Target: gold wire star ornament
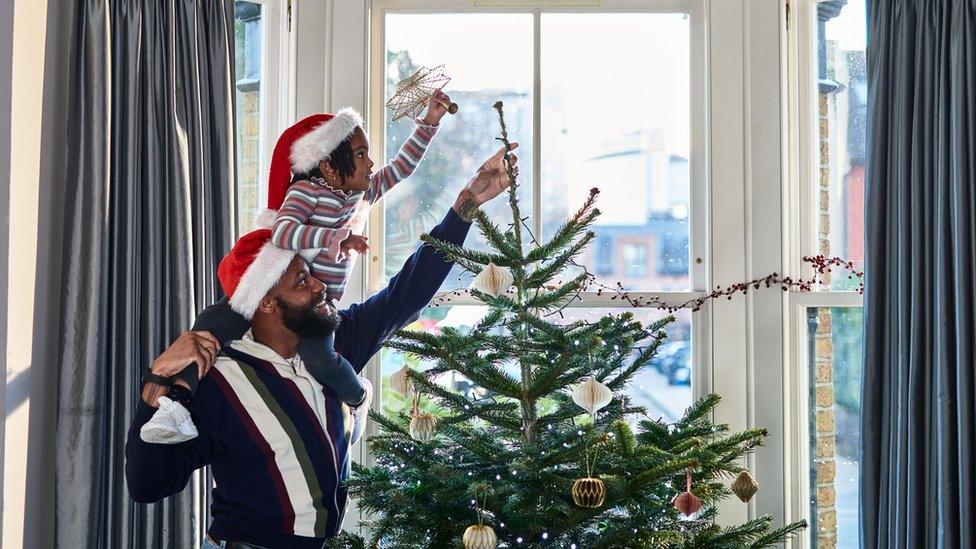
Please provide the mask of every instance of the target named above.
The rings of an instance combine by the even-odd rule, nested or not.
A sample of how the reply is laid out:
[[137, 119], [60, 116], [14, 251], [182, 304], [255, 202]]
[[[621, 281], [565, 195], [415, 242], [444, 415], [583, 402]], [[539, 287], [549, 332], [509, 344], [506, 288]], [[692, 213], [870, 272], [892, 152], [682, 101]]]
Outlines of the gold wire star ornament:
[[[397, 85], [394, 93], [391, 98], [387, 101], [386, 106], [393, 111], [393, 122], [407, 116], [412, 118], [419, 115], [435, 91], [442, 89], [451, 79], [440, 71], [444, 65], [440, 65], [433, 68], [420, 67], [413, 75], [400, 81]], [[443, 103], [450, 114], [455, 114], [458, 110], [456, 103]]]

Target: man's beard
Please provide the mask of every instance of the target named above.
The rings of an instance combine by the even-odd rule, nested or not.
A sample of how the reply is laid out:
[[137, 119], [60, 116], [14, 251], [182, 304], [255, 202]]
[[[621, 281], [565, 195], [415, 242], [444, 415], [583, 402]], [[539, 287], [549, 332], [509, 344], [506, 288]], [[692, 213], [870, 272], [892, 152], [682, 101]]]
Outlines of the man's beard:
[[285, 327], [301, 337], [316, 337], [327, 336], [334, 332], [340, 321], [340, 317], [337, 310], [330, 302], [327, 306], [325, 314], [320, 314], [315, 311], [315, 304], [310, 302], [307, 306], [299, 307], [292, 306], [280, 297], [276, 297], [276, 302], [282, 313], [282, 321]]

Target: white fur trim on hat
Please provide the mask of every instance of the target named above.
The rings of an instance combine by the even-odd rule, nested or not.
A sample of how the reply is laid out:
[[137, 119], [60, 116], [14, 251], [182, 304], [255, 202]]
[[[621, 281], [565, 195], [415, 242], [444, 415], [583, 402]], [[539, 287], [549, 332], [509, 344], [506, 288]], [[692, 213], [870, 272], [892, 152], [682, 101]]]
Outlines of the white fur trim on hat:
[[263, 209], [254, 217], [254, 224], [256, 228], [264, 228], [271, 229], [274, 225], [279, 211], [272, 209]]
[[[283, 249], [268, 242], [261, 249], [242, 277], [229, 301], [231, 308], [249, 320], [253, 317], [262, 300], [267, 294], [280, 280], [296, 254], [294, 250]], [[301, 250], [301, 255], [310, 262], [318, 253], [317, 249]]]
[[338, 145], [352, 134], [356, 128], [363, 125], [363, 118], [355, 109], [347, 107], [338, 111], [334, 117], [296, 140], [291, 147], [290, 158], [293, 173], [302, 174], [308, 172], [335, 150]]

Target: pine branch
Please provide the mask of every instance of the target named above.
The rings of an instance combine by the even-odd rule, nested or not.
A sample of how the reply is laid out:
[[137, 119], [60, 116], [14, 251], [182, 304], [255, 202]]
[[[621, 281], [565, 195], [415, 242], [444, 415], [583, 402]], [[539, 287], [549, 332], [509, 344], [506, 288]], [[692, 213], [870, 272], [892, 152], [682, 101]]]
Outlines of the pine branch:
[[678, 423], [679, 427], [688, 426], [699, 421], [706, 421], [709, 415], [717, 406], [721, 400], [721, 396], [713, 393], [701, 398], [690, 406]]
[[524, 306], [528, 309], [551, 309], [559, 306], [565, 302], [566, 298], [575, 299], [581, 290], [585, 282], [589, 275], [584, 273], [575, 278], [552, 291], [540, 294], [527, 301]]
[[489, 253], [466, 248], [447, 242], [436, 239], [425, 233], [420, 238], [421, 241], [433, 247], [445, 255], [449, 260], [457, 263], [469, 271], [476, 273], [481, 271], [482, 267], [490, 263], [493, 263], [498, 266], [512, 267], [515, 263], [503, 255]]
[[527, 278], [526, 283], [527, 287], [537, 287], [548, 281], [554, 276], [559, 273], [592, 242], [596, 235], [592, 231], [586, 233], [584, 237], [562, 252], [555, 258], [536, 270]]
[[501, 460], [503, 462], [510, 462], [514, 456], [494, 438], [479, 433], [474, 434], [469, 430], [461, 430], [459, 425], [443, 425], [440, 429], [440, 433], [465, 450], [483, 460], [494, 462]]
[[385, 432], [398, 435], [409, 438], [409, 432], [405, 425], [399, 424], [384, 414], [376, 410], [370, 410], [368, 414], [369, 419], [377, 423]]
[[628, 381], [639, 371], [649, 364], [651, 360], [656, 354], [659, 342], [641, 351], [631, 364], [620, 372], [616, 377], [604, 383], [614, 392], [621, 390]]
[[[799, 531], [805, 529], [808, 525], [805, 519], [782, 527], [762, 535], [755, 539], [755, 540], [747, 546], [752, 549], [758, 549], [772, 547], [785, 542], [789, 538], [793, 537]], [[766, 516], [769, 520], [766, 527], [771, 523], [771, 517]]]
[[570, 244], [577, 235], [593, 223], [600, 213], [599, 209], [593, 209], [599, 190], [591, 189], [590, 194], [583, 206], [564, 224], [558, 229], [549, 241], [530, 251], [526, 256], [526, 262], [531, 263], [545, 259], [552, 256]]
[[507, 240], [505, 234], [488, 217], [482, 210], [477, 209], [472, 216], [475, 222], [490, 245], [507, 258], [514, 263], [518, 263], [522, 261], [522, 255], [520, 250], [516, 249], [514, 245]]
[[472, 402], [463, 396], [452, 392], [429, 380], [424, 375], [411, 375], [412, 381], [418, 386], [421, 392], [432, 395], [438, 399], [443, 406], [453, 409], [455, 416], [441, 419], [443, 423], [448, 424], [458, 423], [469, 420], [473, 417], [477, 417], [499, 427], [516, 431], [521, 427], [518, 421], [514, 418], [513, 413], [517, 411], [517, 405], [513, 403], [502, 403], [490, 402], [480, 403]]

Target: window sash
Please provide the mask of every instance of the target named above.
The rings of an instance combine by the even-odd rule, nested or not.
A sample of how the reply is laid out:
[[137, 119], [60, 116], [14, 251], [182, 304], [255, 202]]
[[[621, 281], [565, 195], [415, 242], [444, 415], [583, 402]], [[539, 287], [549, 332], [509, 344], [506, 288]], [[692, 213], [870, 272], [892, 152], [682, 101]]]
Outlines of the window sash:
[[[790, 434], [787, 451], [789, 461], [795, 469], [789, 476], [786, 486], [788, 506], [792, 520], [805, 519], [812, 529], [818, 527], [815, 518], [810, 516], [810, 500], [817, 495], [810, 492], [810, 471], [813, 464], [810, 449], [810, 434], [809, 413], [813, 403], [810, 398], [810, 379], [814, 366], [806, 359], [809, 340], [807, 329], [807, 314], [809, 309], [838, 308], [863, 308], [863, 296], [854, 292], [822, 292], [818, 293], [793, 294], [790, 300], [788, 317], [790, 354], [788, 363], [789, 387], [792, 394], [787, 412], [790, 419], [788, 425]], [[793, 545], [799, 549], [811, 548], [809, 530], [794, 538]]]
[[[531, 224], [534, 234], [542, 235], [542, 196], [541, 65], [544, 61], [538, 54], [541, 44], [541, 15], [552, 13], [672, 13], [687, 14], [690, 23], [691, 133], [689, 240], [689, 286], [692, 291], [704, 292], [710, 285], [708, 274], [709, 194], [706, 163], [706, 95], [705, 24], [702, 3], [697, 0], [604, 0], [598, 5], [567, 6], [565, 1], [556, 6], [545, 6], [545, 2], [505, 2], [503, 7], [497, 3], [466, 0], [373, 0], [369, 21], [371, 33], [369, 71], [368, 127], [370, 135], [385, 135], [385, 25], [386, 15], [392, 13], [527, 13], [533, 15], [533, 156]], [[374, 207], [370, 212], [368, 230], [371, 245], [367, 273], [367, 292], [376, 292], [385, 285], [384, 266], [385, 235], [384, 209]], [[685, 292], [629, 292], [633, 295], [669, 293], [668, 302], [677, 301]], [[586, 304], [603, 302], [593, 289], [585, 293]], [[382, 157], [386, 159], [388, 151], [382, 150]]]

